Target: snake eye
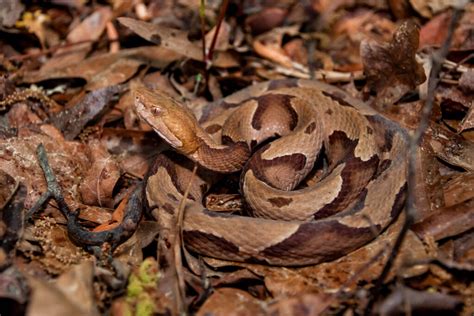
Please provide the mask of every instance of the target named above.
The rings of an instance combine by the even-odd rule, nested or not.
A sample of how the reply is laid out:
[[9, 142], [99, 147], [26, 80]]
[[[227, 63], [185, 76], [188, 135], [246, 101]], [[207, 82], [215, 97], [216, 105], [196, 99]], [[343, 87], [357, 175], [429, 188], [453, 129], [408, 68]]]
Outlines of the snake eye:
[[161, 114], [163, 112], [160, 108], [156, 107], [153, 107], [151, 111], [153, 115], [157, 115], [157, 116]]

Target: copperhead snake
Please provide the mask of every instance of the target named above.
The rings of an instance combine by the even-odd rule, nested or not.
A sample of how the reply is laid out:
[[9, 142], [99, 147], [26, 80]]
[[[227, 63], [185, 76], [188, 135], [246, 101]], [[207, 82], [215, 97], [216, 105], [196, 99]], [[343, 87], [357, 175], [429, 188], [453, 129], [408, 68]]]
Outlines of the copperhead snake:
[[[303, 266], [336, 259], [370, 242], [392, 222], [404, 205], [406, 189], [406, 174], [407, 134], [403, 129], [359, 100], [351, 97], [338, 88], [316, 81], [290, 79], [271, 81], [257, 84], [203, 107], [198, 121], [188, 108], [164, 93], [143, 87], [134, 89], [133, 94], [137, 113], [176, 151], [187, 158], [161, 154], [149, 172], [145, 190], [147, 204], [159, 221], [168, 225], [172, 222], [191, 176], [192, 160], [201, 167], [190, 187], [185, 207], [183, 230], [184, 245], [189, 249], [203, 255], [228, 260], [284, 266]], [[231, 173], [241, 171], [240, 189], [249, 210], [247, 215], [229, 215], [209, 211], [202, 204], [203, 197], [209, 188], [213, 173]], [[318, 157], [326, 156], [327, 167], [317, 182], [305, 180], [311, 174]]]

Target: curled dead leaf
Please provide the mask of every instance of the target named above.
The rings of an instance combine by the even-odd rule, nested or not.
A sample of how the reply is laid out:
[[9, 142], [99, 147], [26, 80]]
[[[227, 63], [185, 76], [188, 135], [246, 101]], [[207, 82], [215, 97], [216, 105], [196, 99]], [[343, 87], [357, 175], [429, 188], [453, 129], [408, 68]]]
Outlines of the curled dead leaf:
[[116, 183], [120, 176], [120, 170], [117, 162], [101, 144], [98, 140], [89, 142], [89, 153], [92, 164], [88, 170], [79, 187], [79, 192], [84, 203], [90, 205], [96, 205], [104, 207], [112, 208], [114, 202], [112, 193]]
[[247, 315], [249, 316], [266, 315], [263, 307], [263, 303], [253, 297], [247, 292], [238, 289], [226, 288], [222, 288], [215, 291], [206, 301], [196, 314], [198, 316], [212, 315], [219, 316], [236, 315], [243, 316]]
[[390, 43], [378, 43], [374, 41], [365, 40], [361, 43], [360, 52], [364, 68], [364, 72], [367, 78], [367, 85], [368, 89], [376, 92], [377, 96], [375, 102], [376, 106], [382, 108], [386, 108], [391, 106], [407, 92], [414, 89], [420, 84], [426, 80], [426, 78], [423, 68], [416, 60], [415, 55], [418, 48], [419, 38], [419, 27], [411, 20], [407, 20], [398, 27]]

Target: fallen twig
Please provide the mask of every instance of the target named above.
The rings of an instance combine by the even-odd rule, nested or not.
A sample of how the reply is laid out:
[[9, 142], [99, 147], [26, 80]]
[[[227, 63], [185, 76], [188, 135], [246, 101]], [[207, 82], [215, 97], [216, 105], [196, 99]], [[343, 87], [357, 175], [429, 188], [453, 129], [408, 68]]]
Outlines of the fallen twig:
[[441, 48], [432, 54], [432, 66], [428, 80], [428, 90], [427, 97], [419, 125], [415, 132], [410, 138], [409, 142], [408, 163], [408, 170], [407, 175], [408, 189], [405, 207], [405, 218], [404, 223], [396, 239], [390, 254], [384, 267], [372, 291], [372, 296], [366, 307], [365, 312], [366, 315], [370, 314], [384, 282], [391, 268], [408, 231], [413, 223], [416, 215], [415, 198], [415, 191], [410, 190], [415, 187], [416, 163], [416, 153], [422, 138], [429, 124], [434, 101], [434, 91], [439, 81], [438, 77], [442, 68], [443, 62], [449, 51], [454, 31], [464, 12], [464, 6], [454, 8], [448, 31], [447, 36]]

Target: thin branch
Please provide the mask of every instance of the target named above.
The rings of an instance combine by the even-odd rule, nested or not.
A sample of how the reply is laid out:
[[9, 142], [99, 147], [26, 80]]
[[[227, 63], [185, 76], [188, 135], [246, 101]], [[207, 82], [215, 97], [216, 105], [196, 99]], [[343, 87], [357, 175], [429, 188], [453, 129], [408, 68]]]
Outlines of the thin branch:
[[207, 59], [206, 61], [207, 56], [206, 51], [205, 26], [205, 0], [201, 0], [200, 3], [199, 9], [200, 23], [202, 39], [202, 49], [203, 60], [207, 65]]
[[219, 35], [220, 28], [224, 19], [227, 9], [229, 2], [228, 0], [223, 0], [220, 10], [216, 27], [216, 31], [215, 32], [208, 52], [207, 53], [206, 62], [206, 66], [209, 65], [209, 69], [212, 62], [214, 50], [218, 35]]
[[442, 68], [443, 62], [448, 54], [455, 28], [462, 16], [464, 11], [464, 7], [456, 7], [453, 12], [446, 39], [440, 49], [432, 54], [432, 66], [429, 77], [427, 98], [421, 115], [421, 119], [418, 127], [414, 134], [410, 137], [408, 159], [408, 169], [407, 176], [408, 190], [405, 211], [405, 221], [393, 246], [392, 250], [382, 271], [372, 291], [373, 295], [366, 308], [365, 315], [371, 314], [373, 305], [380, 292], [385, 280], [388, 275], [399, 252], [401, 246], [409, 229], [413, 223], [416, 215], [415, 198], [415, 192], [410, 189], [415, 188], [416, 162], [416, 154], [422, 138], [429, 124], [434, 103], [435, 89], [437, 87], [439, 74]]

